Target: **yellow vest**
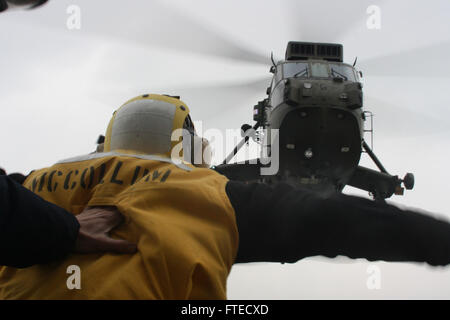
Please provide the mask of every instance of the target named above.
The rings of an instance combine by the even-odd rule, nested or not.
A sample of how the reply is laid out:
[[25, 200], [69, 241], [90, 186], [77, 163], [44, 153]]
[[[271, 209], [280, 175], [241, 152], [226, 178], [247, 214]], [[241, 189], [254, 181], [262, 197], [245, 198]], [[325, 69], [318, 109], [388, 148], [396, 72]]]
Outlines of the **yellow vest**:
[[[45, 199], [58, 205], [75, 214], [79, 214], [86, 206], [98, 206], [107, 205], [116, 206], [124, 216], [125, 222], [111, 233], [112, 237], [125, 239], [137, 244], [138, 251], [135, 255], [104, 254], [71, 254], [65, 260], [23, 269], [4, 267], [0, 268], [0, 299], [225, 299], [227, 278], [237, 252], [238, 235], [234, 211], [225, 192], [226, 178], [210, 169], [202, 169], [154, 160], [151, 156], [137, 156], [109, 153], [92, 155], [59, 164], [33, 172], [23, 184]], [[67, 283], [73, 272], [68, 267], [72, 265], [79, 266], [81, 274], [81, 289], [69, 289]]]

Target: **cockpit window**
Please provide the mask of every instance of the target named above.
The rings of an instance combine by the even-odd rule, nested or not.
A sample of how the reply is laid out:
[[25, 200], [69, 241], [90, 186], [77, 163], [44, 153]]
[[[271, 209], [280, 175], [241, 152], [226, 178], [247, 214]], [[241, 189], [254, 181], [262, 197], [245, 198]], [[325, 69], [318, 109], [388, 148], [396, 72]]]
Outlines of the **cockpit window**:
[[311, 73], [312, 77], [329, 77], [328, 70], [328, 65], [324, 63], [316, 62], [312, 62], [311, 65]]
[[355, 75], [352, 68], [350, 66], [338, 64], [330, 64], [330, 72], [332, 77], [337, 77], [342, 78], [346, 81], [356, 81]]
[[[351, 66], [343, 64], [324, 62], [316, 62], [313, 61], [309, 62], [287, 62], [283, 64], [283, 79], [292, 78], [341, 78], [347, 81], [351, 81], [353, 82], [358, 81], [355, 74], [354, 70]], [[279, 81], [280, 71], [282, 70], [278, 70], [276, 77], [277, 82]]]
[[285, 63], [283, 66], [283, 70], [284, 78], [309, 78], [308, 63]]

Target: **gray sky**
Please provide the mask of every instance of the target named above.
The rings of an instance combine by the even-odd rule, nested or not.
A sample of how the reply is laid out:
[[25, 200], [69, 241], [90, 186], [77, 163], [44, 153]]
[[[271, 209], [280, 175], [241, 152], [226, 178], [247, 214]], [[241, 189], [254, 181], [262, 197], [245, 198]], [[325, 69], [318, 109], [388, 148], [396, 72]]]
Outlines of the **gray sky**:
[[[450, 4], [449, 0], [415, 1], [342, 0], [338, 1], [196, 0], [133, 1], [103, 0], [53, 0], [39, 10], [27, 12], [17, 11], [0, 14], [0, 112], [1, 166], [9, 172], [24, 172], [50, 165], [57, 160], [93, 151], [97, 135], [104, 132], [112, 112], [128, 99], [145, 92], [179, 94], [190, 107], [194, 119], [203, 121], [204, 128], [239, 128], [242, 123], [251, 122], [253, 104], [264, 98], [270, 80], [269, 57], [272, 50], [277, 59], [283, 59], [287, 41], [339, 42], [344, 45], [345, 61], [351, 64], [358, 55], [358, 66], [365, 75], [365, 108], [375, 113], [375, 151], [389, 172], [402, 176], [408, 171], [416, 175], [416, 187], [404, 196], [391, 198], [395, 203], [424, 209], [450, 220], [448, 207], [444, 204], [448, 195], [450, 138], [450, 75]], [[365, 299], [418, 298], [450, 298], [450, 269], [406, 263], [371, 263], [343, 258], [333, 260], [318, 257], [306, 259], [294, 264], [251, 264], [234, 266], [228, 282], [229, 299], [268, 299], [361, 298]], [[66, 23], [70, 15], [66, 11], [70, 5], [78, 5], [81, 10], [81, 29], [69, 30]], [[381, 29], [368, 29], [366, 23], [370, 15], [365, 11], [371, 4], [381, 8]], [[381, 273], [381, 289], [369, 290], [366, 285], [369, 275], [366, 268], [376, 265]], [[373, 166], [364, 154], [363, 165]], [[346, 193], [366, 194], [349, 188]]]

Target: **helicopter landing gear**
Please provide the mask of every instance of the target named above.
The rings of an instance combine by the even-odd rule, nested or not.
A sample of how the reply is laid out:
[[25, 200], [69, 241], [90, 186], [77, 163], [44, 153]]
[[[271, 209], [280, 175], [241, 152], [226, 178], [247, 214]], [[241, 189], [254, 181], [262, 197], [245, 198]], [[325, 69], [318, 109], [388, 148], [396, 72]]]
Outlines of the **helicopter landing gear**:
[[402, 181], [404, 185], [407, 190], [412, 190], [414, 186], [415, 180], [414, 175], [411, 173], [407, 173], [403, 179]]
[[374, 162], [380, 171], [373, 170], [365, 167], [358, 166], [348, 184], [352, 186], [369, 192], [375, 200], [383, 200], [392, 196], [393, 194], [400, 195], [404, 195], [404, 189], [409, 190], [413, 189], [415, 180], [413, 173], [407, 173], [402, 180], [398, 178], [399, 177], [390, 175], [364, 140], [363, 142], [363, 147], [364, 149]]

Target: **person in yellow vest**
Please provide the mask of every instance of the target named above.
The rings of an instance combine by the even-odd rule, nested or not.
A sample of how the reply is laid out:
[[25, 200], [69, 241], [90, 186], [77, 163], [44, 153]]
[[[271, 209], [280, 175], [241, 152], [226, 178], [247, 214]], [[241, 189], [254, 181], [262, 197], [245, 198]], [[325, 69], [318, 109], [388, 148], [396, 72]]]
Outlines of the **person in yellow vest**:
[[[125, 218], [125, 222], [112, 232], [112, 237], [137, 243], [138, 252], [133, 255], [100, 254], [84, 255], [73, 254], [64, 260], [21, 270], [7, 267], [0, 269], [0, 299], [226, 299], [226, 279], [234, 263], [257, 262], [295, 262], [306, 257], [320, 255], [333, 258], [339, 255], [372, 260], [426, 262], [432, 265], [446, 265], [450, 263], [450, 224], [427, 215], [352, 196], [337, 194], [324, 198], [318, 194], [282, 183], [271, 185], [231, 181], [213, 170], [194, 166], [186, 162], [192, 154], [192, 140], [198, 139], [186, 104], [177, 98], [158, 95], [142, 95], [127, 102], [115, 112], [106, 132], [103, 152], [63, 160], [51, 167], [35, 171], [27, 177], [24, 185], [45, 199], [77, 214], [87, 207], [107, 206], [117, 208]], [[70, 284], [69, 270], [79, 270], [77, 285]], [[182, 130], [180, 139], [171, 140], [173, 130]]]
[[[23, 270], [8, 268], [0, 268], [0, 299], [157, 299], [226, 298], [226, 280], [236, 255], [238, 243], [238, 236], [234, 212], [225, 192], [226, 178], [209, 169], [197, 168], [182, 161], [183, 151], [175, 165], [169, 154], [179, 141], [171, 141], [172, 130], [184, 128], [193, 130], [187, 105], [178, 99], [160, 95], [144, 95], [129, 101], [115, 113], [107, 130], [103, 153], [96, 153], [61, 161], [51, 167], [34, 171], [27, 178], [23, 185], [43, 198], [75, 214], [82, 212], [85, 207], [111, 206], [118, 208], [126, 221], [111, 233], [113, 238], [124, 239], [137, 244], [138, 251], [135, 255], [101, 254], [83, 255], [73, 254], [64, 260]], [[69, 290], [66, 282], [69, 277], [67, 268], [73, 265], [79, 267], [81, 278], [81, 289]]]

